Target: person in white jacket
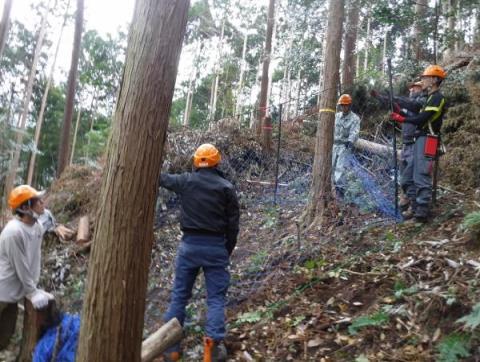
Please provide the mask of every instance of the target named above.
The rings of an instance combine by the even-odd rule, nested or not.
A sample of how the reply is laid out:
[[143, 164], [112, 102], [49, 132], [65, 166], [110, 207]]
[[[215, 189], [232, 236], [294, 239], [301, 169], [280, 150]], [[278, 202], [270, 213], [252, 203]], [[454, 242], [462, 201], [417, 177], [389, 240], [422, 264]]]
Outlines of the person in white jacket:
[[39, 216], [44, 212], [43, 193], [36, 190], [28, 185], [22, 185], [13, 189], [8, 198], [8, 204], [16, 216], [9, 221], [0, 234], [0, 350], [6, 347], [15, 329], [17, 314], [17, 303], [25, 297], [29, 299], [35, 309], [41, 309], [47, 306], [50, 300], [54, 299], [53, 295], [37, 288], [40, 276], [41, 262], [41, 245], [44, 232], [44, 228], [38, 220]]

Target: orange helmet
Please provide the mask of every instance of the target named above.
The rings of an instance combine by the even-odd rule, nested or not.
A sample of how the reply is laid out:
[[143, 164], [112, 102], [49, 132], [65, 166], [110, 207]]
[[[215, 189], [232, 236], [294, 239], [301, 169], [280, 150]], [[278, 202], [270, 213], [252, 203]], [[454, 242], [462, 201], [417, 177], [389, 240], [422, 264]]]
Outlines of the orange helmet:
[[8, 203], [9, 207], [13, 210], [17, 209], [20, 206], [25, 202], [33, 198], [38, 198], [43, 196], [43, 192], [40, 192], [28, 185], [21, 185], [14, 188], [10, 193], [8, 199]]
[[445, 78], [447, 74], [443, 68], [441, 66], [437, 65], [429, 65], [424, 71], [422, 75], [421, 74], [422, 77], [429, 76], [439, 77], [439, 78], [443, 79]]
[[350, 95], [348, 94], [342, 94], [338, 100], [337, 104], [342, 105], [351, 105], [352, 101], [352, 99]]
[[194, 161], [194, 166], [197, 168], [206, 168], [215, 166], [220, 162], [221, 158], [220, 152], [218, 151], [216, 147], [211, 144], [203, 144], [197, 148], [193, 157]]

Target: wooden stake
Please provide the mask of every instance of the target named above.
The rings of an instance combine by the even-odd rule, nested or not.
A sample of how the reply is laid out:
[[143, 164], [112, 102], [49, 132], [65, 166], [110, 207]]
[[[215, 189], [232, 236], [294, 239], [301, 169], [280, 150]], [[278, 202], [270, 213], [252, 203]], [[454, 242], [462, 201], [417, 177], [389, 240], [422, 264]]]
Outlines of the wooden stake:
[[78, 226], [77, 237], [76, 239], [77, 243], [85, 243], [89, 241], [89, 217], [85, 215], [80, 218]]
[[17, 361], [22, 362], [32, 362], [33, 353], [37, 343], [46, 329], [58, 323], [59, 314], [54, 300], [49, 301], [48, 306], [40, 310], [36, 310], [27, 298], [24, 302], [25, 310], [23, 332], [21, 348]]

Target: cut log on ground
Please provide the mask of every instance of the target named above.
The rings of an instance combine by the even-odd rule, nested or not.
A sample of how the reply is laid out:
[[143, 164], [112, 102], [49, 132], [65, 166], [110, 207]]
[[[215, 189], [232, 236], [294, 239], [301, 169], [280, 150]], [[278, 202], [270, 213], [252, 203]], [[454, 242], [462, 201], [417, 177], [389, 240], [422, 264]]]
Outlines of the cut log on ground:
[[[385, 156], [391, 154], [393, 150], [391, 146], [384, 145], [363, 139], [358, 139], [355, 144], [354, 146], [358, 149], [363, 151], [367, 151], [373, 154]], [[397, 157], [400, 158], [401, 152], [400, 148], [397, 151]]]
[[24, 321], [21, 349], [17, 360], [20, 362], [28, 362], [32, 361], [33, 353], [37, 343], [46, 329], [58, 324], [60, 320], [59, 316], [60, 316], [54, 300], [49, 301], [48, 306], [40, 310], [35, 310], [31, 302], [26, 298], [24, 304], [25, 308]]
[[77, 238], [76, 239], [77, 243], [85, 243], [89, 241], [89, 220], [88, 216], [82, 216], [79, 221], [77, 234]]
[[157, 357], [169, 347], [180, 341], [182, 337], [182, 327], [176, 318], [173, 318], [145, 340], [143, 341], [142, 345], [142, 349], [141, 358], [142, 362], [148, 362], [152, 361]]

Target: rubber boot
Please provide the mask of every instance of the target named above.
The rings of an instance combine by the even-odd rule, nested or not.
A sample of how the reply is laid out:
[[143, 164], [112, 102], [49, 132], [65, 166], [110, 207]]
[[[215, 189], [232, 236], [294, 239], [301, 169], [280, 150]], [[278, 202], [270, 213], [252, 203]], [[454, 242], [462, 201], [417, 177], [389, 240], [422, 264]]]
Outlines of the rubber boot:
[[181, 353], [177, 351], [176, 352], [164, 353], [163, 356], [163, 361], [166, 362], [177, 362], [181, 360]]
[[225, 362], [227, 358], [227, 353], [226, 348], [223, 341], [215, 341], [209, 337], [204, 337], [204, 362]]

